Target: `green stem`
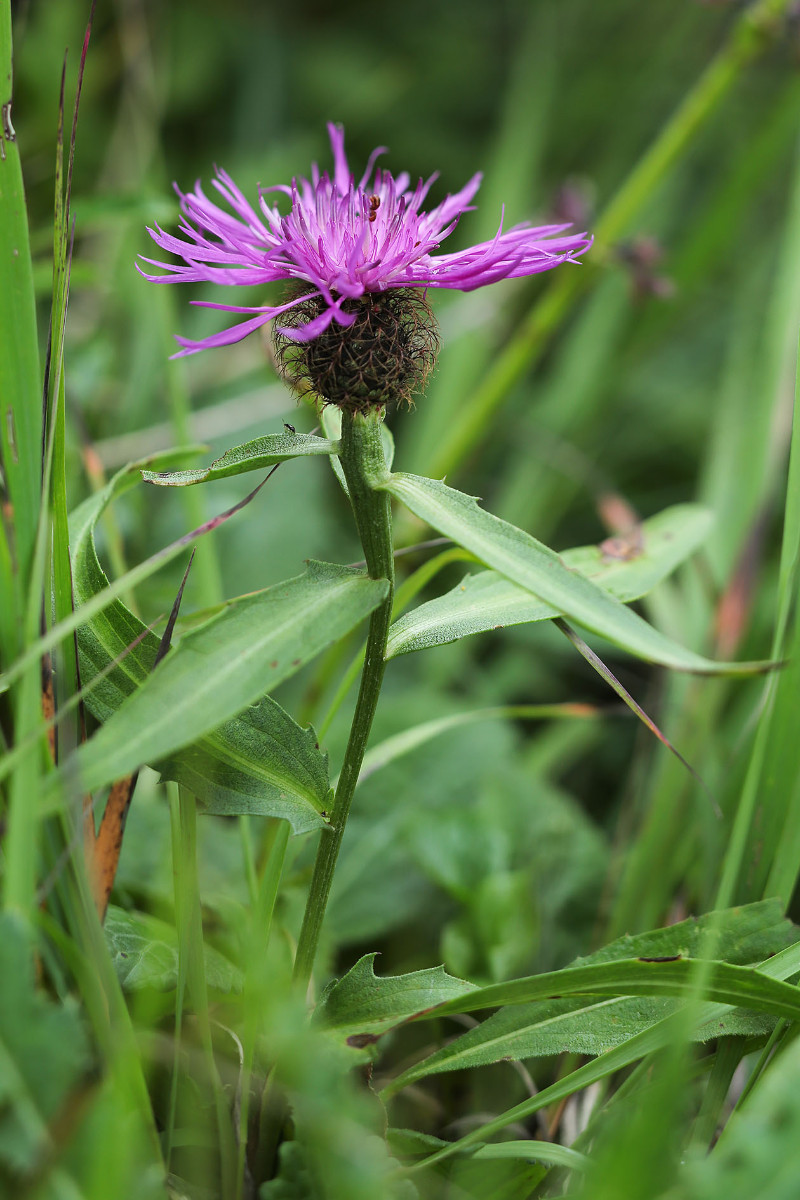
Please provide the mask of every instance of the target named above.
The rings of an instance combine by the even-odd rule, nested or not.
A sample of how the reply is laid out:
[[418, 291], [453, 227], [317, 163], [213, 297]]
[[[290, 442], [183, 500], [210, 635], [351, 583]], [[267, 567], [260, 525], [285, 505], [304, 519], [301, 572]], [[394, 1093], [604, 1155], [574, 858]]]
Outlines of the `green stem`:
[[[425, 563], [406, 579], [396, 591], [391, 620], [396, 620], [415, 597], [441, 569], [455, 561], [476, 562], [475, 556], [459, 547], [454, 547], [443, 552]], [[317, 727], [320, 739], [324, 738], [331, 724], [354, 682], [363, 664], [366, 651], [365, 642], [351, 661], [321, 722]]]
[[382, 413], [378, 410], [366, 415], [344, 413], [339, 456], [346, 482], [370, 578], [388, 578], [390, 587], [385, 600], [373, 613], [370, 621], [363, 672], [348, 743], [331, 814], [331, 831], [321, 835], [296, 956], [294, 972], [296, 981], [304, 987], [309, 982], [342, 838], [376, 709], [385, 667], [385, 651], [393, 604], [394, 568], [390, 502], [388, 493], [374, 490], [371, 481], [386, 472], [380, 433]]

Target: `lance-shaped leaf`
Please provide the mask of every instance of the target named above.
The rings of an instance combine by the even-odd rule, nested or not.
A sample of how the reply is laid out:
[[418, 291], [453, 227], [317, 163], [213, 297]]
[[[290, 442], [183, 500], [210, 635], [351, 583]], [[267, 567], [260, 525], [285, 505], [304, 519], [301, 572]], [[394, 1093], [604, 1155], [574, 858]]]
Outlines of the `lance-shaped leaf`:
[[[686, 1032], [686, 1019], [684, 1013], [673, 1013], [633, 1036], [626, 1038], [618, 1045], [586, 1063], [524, 1101], [483, 1124], [455, 1142], [450, 1143], [428, 1159], [428, 1165], [480, 1143], [516, 1122], [526, 1120], [533, 1114], [574, 1094], [667, 1045], [684, 1039]], [[800, 951], [795, 944], [757, 965], [759, 972], [772, 979], [788, 979], [800, 969]], [[698, 1027], [707, 1027], [730, 1015], [736, 1017], [738, 1010], [732, 1011], [723, 1004], [701, 1002], [692, 1010]], [[390, 1094], [408, 1081], [407, 1074], [382, 1091], [384, 1096]], [[722, 1036], [728, 1031], [723, 1027], [718, 1035]]]
[[270, 467], [293, 458], [308, 456], [329, 456], [337, 453], [338, 447], [336, 442], [310, 435], [285, 433], [264, 436], [228, 450], [208, 467], [190, 470], [167, 472], [142, 471], [143, 478], [148, 482], [161, 486], [188, 486]]
[[91, 791], [144, 763], [158, 762], [200, 738], [252, 704], [336, 640], [345, 635], [380, 603], [389, 588], [386, 580], [372, 580], [360, 572], [335, 565], [310, 562], [306, 574], [235, 601], [206, 624], [185, 635], [177, 646], [89, 741], [78, 749], [68, 766], [78, 773], [83, 788]]
[[[275, 701], [267, 696], [206, 736], [155, 764], [164, 777], [190, 786], [205, 812], [231, 815], [243, 813], [283, 817], [297, 834], [325, 825], [321, 812], [326, 808], [330, 789], [327, 756], [320, 752], [313, 729], [301, 729]], [[77, 631], [85, 705], [94, 716], [104, 723], [149, 676], [155, 661], [159, 641], [120, 600], [114, 600]], [[75, 602], [82, 605], [103, 591], [108, 583], [95, 551], [94, 530], [97, 519], [111, 499], [141, 481], [138, 463], [120, 472], [101, 493], [89, 498], [75, 513], [71, 522]]]
[[[488, 1065], [503, 1060], [523, 1060], [563, 1053], [601, 1055], [646, 1032], [675, 1012], [682, 1002], [674, 996], [679, 989], [687, 999], [691, 994], [690, 962], [663, 964], [664, 976], [657, 978], [657, 966], [633, 962], [602, 966], [606, 982], [583, 1000], [569, 998], [596, 982], [600, 972], [595, 971], [593, 979], [542, 978], [542, 986], [564, 989], [555, 999], [533, 1001], [526, 1005], [503, 1007], [475, 1028], [423, 1060], [388, 1086], [392, 1093], [427, 1075]], [[717, 1005], [705, 1002], [699, 1007], [692, 1039], [702, 1043], [725, 1036], [767, 1036], [779, 1015], [794, 1021], [787, 1013], [797, 1002], [790, 985], [769, 980], [761, 990], [760, 982], [745, 979], [760, 973], [724, 964], [715, 964], [717, 974], [704, 994]], [[673, 971], [673, 979], [667, 983], [667, 972]], [[780, 998], [771, 990], [781, 987]]]
[[[493, 570], [467, 575], [461, 583], [444, 595], [421, 605], [405, 615], [393, 625], [389, 635], [387, 658], [451, 642], [480, 632], [558, 617], [562, 613], [551, 605], [533, 597], [529, 591]], [[560, 557], [567, 568], [583, 575], [621, 601], [628, 602], [645, 595], [692, 553], [704, 540], [714, 520], [710, 511], [699, 505], [676, 505], [643, 522], [639, 530], [639, 549], [630, 557], [614, 557], [608, 544], [578, 547], [564, 551]]]
[[677, 644], [584, 575], [567, 567], [556, 553], [523, 531], [481, 509], [474, 498], [450, 488], [442, 482], [406, 474], [392, 474], [375, 478], [372, 486], [387, 491], [433, 527], [476, 555], [479, 559], [577, 623], [639, 657], [674, 668], [702, 673], [746, 673], [765, 670], [765, 664], [728, 664], [714, 662]]
[[[587, 965], [482, 988], [466, 1000], [462, 998], [442, 1006], [441, 1013], [472, 1011], [497, 1004], [516, 1005], [560, 994], [662, 996], [686, 997], [690, 995], [694, 976], [691, 960], [675, 956], [655, 959], [643, 958]], [[792, 1020], [800, 1020], [800, 992], [791, 985], [769, 979], [750, 968], [710, 960], [704, 964], [707, 969], [706, 993], [719, 1002], [745, 1006]]]
[[[709, 964], [706, 996], [718, 1002], [717, 1008], [703, 1004], [694, 1036], [699, 1042], [725, 1035], [753, 1035], [768, 1032], [777, 1016], [785, 1016], [800, 1000], [797, 989], [770, 977], [762, 962], [757, 971], [740, 965], [775, 955], [797, 939], [797, 929], [783, 918], [779, 901], [764, 901], [639, 935], [626, 936], [563, 971], [478, 989], [443, 1005], [431, 1015], [502, 1005], [491, 1017], [411, 1069], [390, 1085], [391, 1092], [430, 1073], [484, 1065], [507, 1057], [521, 1059], [569, 1051], [599, 1055], [639, 1035], [671, 1014], [681, 996], [691, 997], [697, 963], [692, 961], [703, 948], [710, 929], [716, 932], [715, 954], [729, 961]], [[568, 998], [585, 989], [591, 996], [583, 1001]], [[742, 1007], [718, 1008], [720, 1003]], [[797, 968], [788, 965], [785, 975]]]

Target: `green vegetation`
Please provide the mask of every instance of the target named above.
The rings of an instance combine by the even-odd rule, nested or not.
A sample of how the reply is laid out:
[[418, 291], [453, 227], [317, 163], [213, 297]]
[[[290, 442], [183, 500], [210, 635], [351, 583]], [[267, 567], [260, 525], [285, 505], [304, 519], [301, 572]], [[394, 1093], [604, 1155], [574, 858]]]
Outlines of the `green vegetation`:
[[[800, 433], [793, 417], [800, 304], [800, 24], [790, 0], [731, 3], [547, 0], [386, 5], [126, 3], [99, 7], [85, 48], [86, 3], [5, 6], [0, 16], [1, 104], [0, 180], [0, 1200], [376, 1200], [521, 1200], [558, 1195], [600, 1200], [795, 1200], [800, 1177], [797, 1027], [800, 1023], [800, 753], [796, 713], [800, 673]], [[220, 327], [220, 313], [187, 302], [281, 303], [281, 290], [153, 286], [133, 266], [152, 250], [145, 225], [175, 230], [179, 210], [169, 185], [210, 187], [216, 161], [248, 194], [328, 162], [325, 121], [342, 121], [356, 170], [380, 142], [390, 169], [440, 175], [431, 204], [483, 169], [483, 187], [446, 248], [493, 238], [499, 222], [570, 220], [596, 235], [584, 264], [467, 293], [430, 291], [442, 339], [438, 368], [414, 408], [353, 415], [295, 400], [277, 374], [268, 336], [173, 361], [174, 334], [201, 339]]]

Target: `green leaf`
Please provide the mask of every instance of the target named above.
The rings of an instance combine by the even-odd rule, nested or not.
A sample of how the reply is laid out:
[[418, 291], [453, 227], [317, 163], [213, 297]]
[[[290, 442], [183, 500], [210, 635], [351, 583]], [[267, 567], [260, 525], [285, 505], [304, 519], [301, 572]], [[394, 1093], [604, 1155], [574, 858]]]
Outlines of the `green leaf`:
[[[474, 990], [459, 1002], [444, 1003], [435, 1015], [501, 1004], [505, 1006], [478, 1026], [410, 1070], [392, 1089], [429, 1073], [485, 1065], [507, 1057], [521, 1059], [568, 1051], [598, 1055], [623, 1044], [671, 1014], [678, 1001], [669, 997], [691, 996], [694, 962], [709, 929], [719, 929], [716, 953], [729, 961], [717, 963], [710, 972], [706, 996], [723, 1004], [746, 1006], [754, 1011], [713, 1010], [713, 1021], [700, 1022], [694, 1036], [699, 1042], [725, 1035], [747, 1035], [768, 1033], [774, 1016], [787, 1015], [800, 1001], [797, 989], [768, 977], [765, 973], [737, 965], [767, 958], [798, 938], [798, 931], [783, 918], [780, 903], [772, 900], [684, 921], [668, 928], [622, 938], [565, 970]], [[565, 998], [582, 990], [593, 995], [590, 1003]], [[668, 959], [650, 963], [641, 959]]]
[[[488, 1139], [517, 1121], [527, 1120], [530, 1116], [551, 1104], [557, 1103], [594, 1083], [609, 1077], [615, 1072], [686, 1035], [684, 1014], [674, 1013], [566, 1075], [528, 1099], [486, 1122], [470, 1133], [431, 1156], [428, 1165]], [[786, 979], [800, 971], [800, 949], [793, 945], [758, 964], [760, 972], [772, 979]], [[698, 1023], [707, 1025], [728, 1014], [729, 1010], [724, 1004], [702, 1003], [696, 1009]], [[407, 1072], [382, 1091], [385, 1098], [410, 1082], [411, 1072]]]
[[[133, 914], [110, 904], [104, 925], [105, 937], [120, 984], [128, 992], [150, 988], [160, 991], [169, 991], [176, 987], [178, 976], [178, 945], [176, 932], [172, 926], [149, 915]], [[212, 947], [204, 945], [205, 978], [210, 988], [225, 993], [239, 993], [242, 989], [242, 974], [227, 958]]]
[[11, 914], [0, 917], [0, 1113], [0, 1193], [11, 1195], [2, 1188], [6, 1167], [16, 1174], [31, 1169], [52, 1149], [49, 1126], [63, 1106], [69, 1091], [89, 1064], [87, 1039], [76, 1006], [69, 1002], [59, 1005], [34, 989], [35, 963], [33, 948], [21, 922]]
[[734, 664], [716, 663], [680, 646], [651, 626], [607, 591], [576, 571], [568, 568], [556, 553], [524, 532], [481, 509], [475, 499], [448, 487], [441, 482], [407, 474], [394, 474], [374, 480], [374, 486], [387, 491], [430, 525], [476, 555], [479, 559], [579, 624], [639, 657], [678, 669], [704, 673], [750, 672], [764, 669], [764, 664]]
[[331, 789], [329, 779], [327, 754], [321, 751], [313, 727], [301, 728], [272, 697], [265, 696], [258, 702], [198, 741], [156, 764], [162, 778], [183, 784], [196, 796], [204, 813], [228, 816], [247, 814], [280, 817], [289, 820], [295, 833], [306, 832], [323, 824], [326, 819], [319, 816], [330, 806]]
[[[320, 813], [326, 808], [330, 791], [327, 757], [319, 751], [313, 729], [302, 730], [274, 700], [265, 696], [258, 704], [221, 725], [211, 733], [155, 764], [164, 777], [190, 786], [205, 812], [227, 815], [246, 813], [281, 817], [288, 820], [296, 834], [325, 825]], [[77, 635], [86, 705], [95, 717], [105, 723], [151, 674], [159, 640], [117, 599], [78, 629]], [[141, 481], [138, 469], [134, 465], [119, 473], [103, 492], [90, 498], [74, 515], [72, 524], [75, 603], [82, 604], [103, 591], [108, 582], [98, 560], [94, 543], [94, 527], [109, 499]], [[217, 615], [226, 612], [227, 604], [217, 610]]]
[[[507, 626], [554, 618], [562, 615], [558, 609], [532, 597], [531, 592], [492, 570], [469, 575], [447, 594], [426, 603], [406, 614], [391, 627], [386, 658], [451, 642], [470, 635]], [[561, 557], [566, 567], [585, 576], [621, 601], [628, 602], [643, 596], [682, 562], [702, 543], [712, 524], [712, 514], [700, 505], [674, 505], [641, 525], [641, 552], [628, 559], [610, 557], [601, 546], [587, 546], [566, 550]]]
[[287, 460], [304, 456], [332, 455], [337, 453], [337, 443], [316, 436], [287, 433], [263, 436], [229, 450], [208, 467], [191, 470], [171, 472], [154, 472], [144, 469], [141, 476], [147, 482], [162, 486], [189, 486], [266, 468]]
[[[583, 979], [551, 976], [542, 978], [542, 996], [547, 988], [560, 998], [504, 1007], [475, 1028], [433, 1054], [391, 1085], [392, 1092], [430, 1074], [488, 1065], [505, 1059], [522, 1060], [567, 1052], [588, 1055], [600, 1055], [622, 1045], [674, 1013], [680, 1002], [668, 996], [658, 996], [660, 981], [654, 972], [649, 979], [643, 964], [633, 962], [603, 968], [603, 972]], [[711, 1000], [733, 1006], [757, 997], [755, 1003], [763, 1012], [753, 1012], [732, 1007], [723, 1013], [704, 1016], [693, 1033], [694, 1040], [704, 1042], [724, 1036], [764, 1036], [773, 1028], [775, 1015], [800, 1010], [800, 1000], [793, 1002], [790, 985], [771, 983], [782, 990], [777, 1002], [773, 995], [761, 1002], [761, 977], [737, 990], [728, 977], [722, 980], [726, 987], [718, 993], [711, 983], [706, 993]], [[663, 991], [691, 995], [691, 964], [679, 964], [683, 978], [679, 981], [673, 979]], [[597, 985], [589, 1000], [569, 1000], [569, 994], [588, 993], [591, 985]], [[726, 971], [753, 976], [759, 973], [729, 966]], [[599, 979], [605, 974], [605, 986]]]
[[[470, 1147], [467, 1152], [472, 1159], [485, 1160], [516, 1159], [583, 1171], [587, 1169], [590, 1161], [586, 1155], [560, 1144], [531, 1138], [526, 1141], [506, 1141]], [[414, 1158], [424, 1157], [449, 1144], [442, 1139], [412, 1130], [390, 1128], [387, 1132], [387, 1140], [392, 1151], [397, 1157]]]
[[531, 1139], [526, 1141], [517, 1140], [483, 1145], [475, 1153], [473, 1157], [478, 1160], [494, 1160], [515, 1159], [525, 1161], [542, 1163], [548, 1166], [561, 1167], [573, 1170], [585, 1171], [589, 1164], [589, 1159], [579, 1152], [560, 1144]]
[[[677, 957], [662, 959], [633, 959], [587, 965], [479, 988], [471, 997], [443, 1004], [440, 1014], [471, 1011], [495, 1005], [514, 1006], [562, 994], [658, 996], [689, 997], [697, 975], [690, 960]], [[790, 1020], [800, 1020], [800, 991], [780, 981], [773, 981], [751, 968], [709, 960], [704, 963], [707, 970], [706, 990], [709, 997], [718, 1002], [744, 1006]]]
[[235, 601], [202, 626], [188, 633], [87, 744], [80, 747], [65, 767], [79, 774], [82, 788], [91, 791], [147, 763], [158, 762], [212, 731], [268, 692], [365, 618], [385, 597], [388, 585], [385, 580], [374, 580], [350, 568], [311, 562], [303, 575]]
[[394, 977], [376, 977], [373, 969], [376, 953], [364, 955], [325, 995], [316, 1009], [316, 1016], [339, 1037], [346, 1039], [352, 1036], [379, 1034], [415, 1014], [473, 990], [475, 985], [448, 975], [441, 966]]

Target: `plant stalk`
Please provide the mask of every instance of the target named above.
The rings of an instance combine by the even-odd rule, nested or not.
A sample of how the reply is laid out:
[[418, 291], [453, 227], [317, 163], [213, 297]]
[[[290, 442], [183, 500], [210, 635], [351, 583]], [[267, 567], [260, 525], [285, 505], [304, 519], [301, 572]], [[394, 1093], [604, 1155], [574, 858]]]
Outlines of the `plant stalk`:
[[369, 575], [374, 579], [386, 578], [390, 585], [386, 598], [371, 616], [360, 688], [331, 815], [331, 829], [321, 834], [295, 960], [294, 977], [299, 986], [306, 987], [310, 979], [338, 855], [378, 701], [385, 667], [385, 652], [392, 611], [394, 588], [394, 567], [390, 499], [388, 493], [375, 491], [370, 481], [386, 472], [381, 437], [382, 410], [367, 413], [343, 414], [339, 459], [344, 473]]

